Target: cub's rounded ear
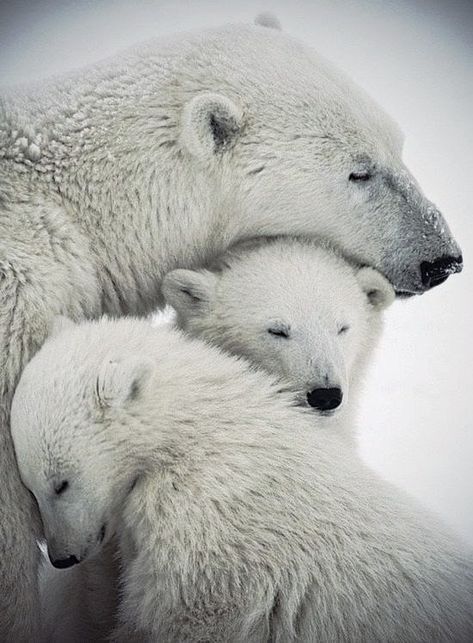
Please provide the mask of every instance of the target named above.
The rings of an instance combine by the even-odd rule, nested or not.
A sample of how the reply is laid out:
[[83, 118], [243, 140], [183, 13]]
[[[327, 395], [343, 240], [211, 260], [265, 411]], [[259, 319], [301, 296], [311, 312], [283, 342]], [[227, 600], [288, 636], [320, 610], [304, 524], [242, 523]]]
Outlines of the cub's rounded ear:
[[112, 407], [119, 408], [140, 397], [144, 387], [151, 375], [153, 368], [153, 362], [145, 357], [130, 357], [123, 360], [108, 360], [104, 362], [100, 368], [96, 381], [96, 388], [95, 392], [98, 404], [102, 407]]
[[178, 269], [167, 274], [163, 280], [162, 289], [166, 302], [174, 308], [180, 315], [196, 315], [200, 313], [204, 313], [209, 307], [215, 291], [217, 280], [217, 276], [213, 273], [207, 270], [197, 271]]
[[195, 96], [184, 106], [182, 121], [181, 141], [192, 155], [202, 161], [209, 161], [217, 154], [228, 149], [238, 136], [242, 127], [243, 116], [241, 108], [229, 99], [222, 95], [206, 92]]
[[357, 280], [366, 296], [370, 305], [375, 309], [380, 311], [388, 307], [395, 300], [395, 293], [394, 289], [388, 280], [383, 275], [373, 268], [367, 267], [363, 267], [357, 271]]
[[255, 25], [262, 26], [268, 28], [274, 29], [280, 31], [282, 30], [281, 21], [271, 12], [268, 11], [258, 14], [254, 21]]
[[51, 323], [49, 333], [51, 337], [55, 336], [66, 330], [73, 328], [75, 324], [71, 319], [63, 315], [59, 315], [54, 317]]

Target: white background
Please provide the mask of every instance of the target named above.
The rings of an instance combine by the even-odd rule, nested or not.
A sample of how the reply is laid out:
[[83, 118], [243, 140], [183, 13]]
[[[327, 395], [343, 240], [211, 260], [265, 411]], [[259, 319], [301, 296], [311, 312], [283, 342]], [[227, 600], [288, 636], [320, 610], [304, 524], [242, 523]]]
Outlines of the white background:
[[450, 0], [370, 0], [270, 1], [260, 5], [244, 0], [212, 2], [179, 2], [115, 0], [62, 2], [4, 0], [0, 6], [0, 83], [8, 83], [39, 78], [99, 59], [137, 41], [162, 34], [236, 21], [251, 22], [258, 11], [269, 9], [277, 13], [286, 31], [301, 38], [338, 64], [370, 92], [399, 123], [406, 134], [405, 159], [429, 197], [440, 206], [462, 246], [466, 265], [464, 272], [421, 298], [395, 304], [388, 312], [385, 334], [365, 388], [360, 421], [360, 445], [365, 459], [384, 476], [415, 494], [473, 543], [473, 414], [472, 410], [473, 254], [472, 196], [473, 170], [473, 3]]

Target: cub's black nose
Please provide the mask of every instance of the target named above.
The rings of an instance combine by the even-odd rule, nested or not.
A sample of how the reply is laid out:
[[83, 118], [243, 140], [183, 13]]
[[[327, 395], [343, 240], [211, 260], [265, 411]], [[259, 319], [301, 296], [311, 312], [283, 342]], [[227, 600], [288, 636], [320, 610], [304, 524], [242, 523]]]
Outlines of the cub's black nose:
[[320, 388], [310, 391], [307, 395], [307, 400], [310, 406], [319, 410], [324, 411], [332, 410], [340, 406], [343, 398], [343, 394], [341, 389], [337, 387], [332, 388]]
[[462, 256], [456, 257], [450, 256], [446, 256], [437, 259], [432, 262], [423, 261], [420, 265], [420, 267], [422, 282], [426, 289], [434, 287], [444, 282], [450, 275], [461, 271], [463, 267], [463, 263]]
[[56, 568], [60, 569], [64, 569], [72, 566], [79, 563], [79, 560], [73, 555], [72, 555], [67, 558], [63, 559], [59, 559], [51, 560], [52, 565]]

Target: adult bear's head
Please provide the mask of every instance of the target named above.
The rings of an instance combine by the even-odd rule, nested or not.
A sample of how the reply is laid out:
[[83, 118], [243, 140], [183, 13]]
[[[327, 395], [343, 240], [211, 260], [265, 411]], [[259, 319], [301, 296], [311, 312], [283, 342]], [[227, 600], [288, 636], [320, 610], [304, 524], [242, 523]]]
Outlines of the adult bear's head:
[[205, 173], [207, 184], [216, 187], [223, 228], [234, 227], [235, 236], [289, 234], [326, 238], [340, 248], [347, 257], [362, 265], [370, 265], [382, 272], [402, 295], [420, 293], [440, 283], [462, 267], [461, 252], [440, 212], [425, 196], [401, 160], [403, 138], [399, 128], [364, 92], [312, 50], [277, 30], [259, 26], [232, 26], [202, 34], [189, 63], [193, 72], [192, 82], [186, 82], [186, 98], [181, 121], [180, 146], [197, 173]]

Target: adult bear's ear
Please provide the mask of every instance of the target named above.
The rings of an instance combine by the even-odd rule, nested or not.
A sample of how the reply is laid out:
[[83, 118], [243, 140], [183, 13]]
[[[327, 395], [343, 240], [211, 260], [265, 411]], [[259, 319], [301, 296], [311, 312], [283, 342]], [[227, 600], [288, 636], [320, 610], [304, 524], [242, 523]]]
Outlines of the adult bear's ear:
[[395, 292], [393, 287], [385, 277], [375, 269], [368, 267], [363, 267], [357, 271], [357, 279], [363, 291], [366, 295], [369, 303], [373, 308], [380, 311], [388, 307], [394, 300], [395, 296]]
[[201, 161], [209, 161], [217, 154], [224, 151], [230, 147], [238, 136], [242, 127], [243, 116], [241, 108], [229, 99], [222, 95], [206, 92], [194, 96], [185, 106], [183, 111], [181, 140], [190, 153]]
[[165, 276], [162, 286], [162, 291], [166, 301], [170, 305], [180, 314], [185, 317], [194, 314], [202, 313], [208, 310], [214, 295], [217, 281], [217, 276], [213, 273], [207, 270], [197, 271], [179, 269], [170, 272]]
[[119, 408], [136, 399], [140, 396], [146, 383], [150, 377], [153, 367], [153, 362], [146, 358], [137, 356], [119, 360], [110, 359], [105, 361], [101, 366], [96, 381], [96, 386], [95, 391], [97, 402], [101, 407], [114, 407]]
[[58, 315], [53, 318], [50, 327], [49, 335], [52, 337], [57, 335], [64, 331], [68, 330], [75, 326], [75, 323], [69, 318], [62, 315]]

